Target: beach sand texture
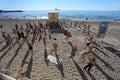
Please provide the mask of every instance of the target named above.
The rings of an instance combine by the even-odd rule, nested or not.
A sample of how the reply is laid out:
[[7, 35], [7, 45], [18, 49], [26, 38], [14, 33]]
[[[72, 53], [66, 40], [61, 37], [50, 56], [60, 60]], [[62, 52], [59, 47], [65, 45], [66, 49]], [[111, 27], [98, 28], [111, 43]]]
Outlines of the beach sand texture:
[[[34, 55], [31, 57], [29, 52], [28, 49], [26, 42], [20, 47], [16, 44], [10, 50], [8, 46], [5, 46], [5, 42], [2, 37], [2, 35], [0, 35], [0, 72], [4, 73], [10, 76], [15, 78], [21, 66], [27, 63], [28, 65], [26, 69], [27, 69], [27, 72], [25, 77], [19, 77], [19, 79], [17, 80], [119, 80], [120, 78], [120, 23], [115, 22], [111, 22], [108, 27], [108, 29], [105, 37], [96, 39], [96, 41], [100, 41], [98, 43], [94, 44], [94, 49], [93, 54], [96, 58], [97, 64], [92, 68], [91, 73], [91, 74], [86, 72], [83, 68], [83, 67], [86, 62], [86, 61], [83, 62], [81, 58], [81, 54], [80, 54], [83, 50], [83, 46], [85, 46], [85, 37], [81, 31], [82, 30], [78, 27], [67, 27], [67, 29], [71, 31], [72, 36], [69, 40], [73, 45], [77, 46], [78, 50], [75, 55], [74, 59], [69, 58], [71, 51], [71, 47], [67, 41], [66, 40], [64, 34], [60, 33], [54, 33], [52, 34], [52, 38], [57, 38], [58, 48], [57, 55], [61, 60], [62, 58], [62, 63], [59, 65], [57, 65], [53, 63], [49, 63], [49, 66], [47, 66], [46, 58], [45, 60], [46, 55], [51, 55], [56, 56], [54, 52], [52, 52], [50, 51], [54, 48], [51, 47], [53, 42], [53, 40], [49, 40], [47, 37], [47, 46], [45, 51], [44, 46], [41, 39], [39, 42], [38, 39], [35, 40], [33, 45], [34, 51]], [[9, 35], [13, 35], [12, 30], [15, 24], [21, 25], [25, 26], [25, 23], [29, 21], [32, 23], [40, 21], [44, 23], [46, 21], [42, 20], [29, 20], [25, 19], [21, 20], [8, 20], [6, 19], [2, 20], [1, 18], [0, 23], [2, 26], [3, 24], [3, 28], [0, 28], [0, 32], [3, 31], [4, 31], [11, 34]], [[98, 31], [98, 26], [100, 22], [95, 22], [89, 21], [85, 23], [88, 24], [92, 25], [91, 26], [90, 30], [94, 33], [96, 34]], [[32, 40], [33, 35], [29, 35], [29, 39]]]

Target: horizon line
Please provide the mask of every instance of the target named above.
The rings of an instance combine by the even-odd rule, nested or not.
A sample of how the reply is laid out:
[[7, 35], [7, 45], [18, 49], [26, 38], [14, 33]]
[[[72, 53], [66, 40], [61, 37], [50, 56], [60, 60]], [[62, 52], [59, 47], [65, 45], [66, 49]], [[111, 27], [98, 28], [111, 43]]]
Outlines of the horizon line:
[[[103, 10], [105, 9], [101, 10], [91, 10], [87, 9], [89, 10], [85, 9], [84, 10], [82, 9], [57, 9], [59, 10], [52, 9], [54, 10], [50, 9], [36, 9], [36, 11], [39, 10], [43, 10], [56, 11], [69, 10], [78, 11], [76, 10], [87, 11], [120, 11], [120, 10]], [[18, 10], [27, 11], [32, 10], [33, 12], [33, 9], [0, 9], [1, 10], [9, 10], [7, 11], [12, 10]], [[35, 9], [34, 8], [34, 10], [35, 10]]]

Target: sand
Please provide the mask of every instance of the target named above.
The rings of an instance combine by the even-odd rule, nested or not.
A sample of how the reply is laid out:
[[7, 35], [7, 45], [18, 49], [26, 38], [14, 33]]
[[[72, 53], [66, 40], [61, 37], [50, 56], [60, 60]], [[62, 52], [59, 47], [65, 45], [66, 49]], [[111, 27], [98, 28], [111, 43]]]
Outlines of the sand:
[[[25, 62], [29, 65], [26, 67], [27, 71], [27, 75], [23, 77], [19, 77], [19, 79], [17, 80], [119, 80], [120, 78], [120, 32], [120, 23], [118, 22], [111, 22], [109, 25], [106, 35], [104, 38], [96, 38], [96, 40], [97, 44], [94, 44], [94, 49], [93, 54], [96, 58], [97, 64], [92, 68], [91, 73], [91, 74], [86, 72], [83, 68], [87, 61], [83, 61], [81, 55], [82, 57], [81, 52], [84, 51], [83, 46], [85, 46], [85, 37], [82, 32], [81, 28], [77, 27], [67, 27], [68, 30], [71, 31], [72, 36], [69, 41], [74, 45], [77, 46], [78, 50], [75, 55], [74, 59], [69, 58], [71, 51], [71, 47], [66, 40], [64, 34], [60, 33], [54, 33], [52, 34], [52, 38], [57, 38], [58, 47], [58, 51], [57, 53], [58, 57], [62, 59], [62, 63], [59, 66], [53, 63], [49, 63], [49, 66], [47, 66], [45, 57], [47, 56], [45, 55], [51, 55], [56, 56], [54, 52], [52, 52], [50, 51], [54, 48], [51, 47], [53, 42], [53, 40], [47, 40], [47, 47], [45, 52], [45, 48], [44, 50], [43, 45], [42, 40], [38, 41], [38, 38], [37, 41], [36, 39], [33, 46], [34, 48], [34, 53], [33, 57], [31, 57], [28, 51], [27, 44], [25, 43], [24, 42], [21, 48], [16, 44], [15, 45], [13, 48], [9, 49], [9, 47], [3, 47], [5, 46], [5, 42], [0, 34], [0, 57], [2, 56], [1, 60], [0, 61], [0, 72], [4, 73], [12, 77], [16, 78], [17, 73], [18, 75], [18, 71], [20, 68], [22, 64], [23, 66]], [[47, 21], [45, 20], [39, 20], [21, 19], [15, 20], [1, 19], [0, 22], [3, 26], [3, 28], [0, 28], [0, 32], [3, 31], [4, 31], [13, 35], [12, 30], [15, 24], [21, 25], [21, 24], [25, 26], [25, 23], [29, 21], [33, 24], [35, 22], [40, 21], [44, 23]], [[88, 24], [88, 22], [91, 26], [90, 30], [95, 34], [97, 34], [98, 30], [98, 26], [100, 22], [91, 21], [87, 21], [86, 24]], [[34, 36], [30, 35], [30, 39], [32, 39], [32, 37]], [[6, 68], [7, 65], [7, 70]]]

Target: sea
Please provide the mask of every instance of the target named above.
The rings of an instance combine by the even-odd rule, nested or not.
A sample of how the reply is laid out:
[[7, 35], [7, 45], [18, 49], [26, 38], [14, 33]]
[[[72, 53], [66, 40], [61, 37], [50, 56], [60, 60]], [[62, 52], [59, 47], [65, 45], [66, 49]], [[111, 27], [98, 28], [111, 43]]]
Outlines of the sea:
[[[104, 20], [102, 19], [106, 20], [104, 19], [108, 20], [106, 19], [110, 20], [109, 19], [115, 20], [119, 20], [120, 22], [120, 10], [118, 11], [101, 11], [97, 10], [99, 11], [95, 10], [96, 11], [90, 10], [57, 10], [57, 11], [59, 14], [59, 18], [62, 19], [84, 19], [97, 20], [95, 19], [100, 20]], [[0, 17], [15, 17], [21, 18], [24, 17], [22, 18], [27, 17], [29, 18], [30, 17], [42, 17], [40, 16], [44, 17], [42, 16], [47, 17], [48, 16], [48, 12], [52, 10], [26, 10], [22, 12], [4, 12], [0, 13]], [[54, 10], [53, 11], [54, 13]]]

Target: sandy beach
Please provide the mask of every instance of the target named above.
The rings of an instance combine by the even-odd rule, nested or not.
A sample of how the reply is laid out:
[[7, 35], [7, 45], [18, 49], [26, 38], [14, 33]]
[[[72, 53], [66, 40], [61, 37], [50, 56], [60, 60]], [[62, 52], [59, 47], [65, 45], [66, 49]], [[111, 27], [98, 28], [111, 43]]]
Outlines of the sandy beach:
[[[5, 45], [5, 41], [2, 36], [1, 34], [0, 37], [0, 72], [15, 78], [18, 73], [18, 72], [21, 67], [27, 64], [27, 67], [25, 66], [26, 70], [27, 69], [26, 76], [20, 77], [16, 80], [120, 80], [120, 30], [120, 22], [113, 22], [111, 21], [108, 26], [108, 28], [106, 34], [104, 38], [96, 38], [96, 34], [98, 33], [99, 25], [102, 21], [94, 21], [90, 20], [92, 21], [84, 21], [86, 25], [90, 24], [90, 32], [95, 35], [93, 53], [96, 59], [96, 65], [92, 67], [91, 73], [86, 72], [83, 67], [86, 63], [87, 65], [87, 56], [86, 56], [84, 61], [82, 58], [82, 54], [80, 53], [84, 51], [83, 47], [86, 45], [85, 36], [82, 32], [82, 26], [77, 25], [75, 26], [68, 26], [62, 25], [63, 28], [69, 30], [72, 36], [71, 38], [70, 36], [69, 42], [73, 43], [71, 44], [77, 46], [77, 51], [73, 59], [69, 58], [69, 57], [71, 53], [71, 47], [67, 40], [66, 42], [65, 35], [62, 33], [55, 33], [51, 34], [52, 39], [49, 39], [49, 37], [47, 34], [47, 40], [46, 49], [44, 49], [44, 45], [41, 39], [40, 41], [38, 36], [34, 41], [33, 39], [33, 35], [29, 35], [29, 40], [34, 42], [33, 43], [33, 52], [33, 56], [31, 56], [30, 51], [29, 53], [28, 48], [26, 42], [23, 40], [20, 41], [24, 43], [20, 47], [17, 43], [13, 46], [15, 47], [9, 48], [10, 47]], [[44, 24], [48, 21], [46, 20], [47, 19], [43, 20], [36, 19], [38, 20], [30, 19], [4, 19], [0, 19], [0, 25], [4, 26], [0, 29], [0, 35], [2, 31], [4, 31], [10, 34], [13, 39], [13, 43], [15, 43], [15, 38], [14, 40], [15, 35], [13, 33], [13, 29], [15, 26], [15, 24], [18, 24], [18, 26], [23, 25], [24, 28], [26, 26], [25, 25], [29, 20], [31, 24], [41, 22]], [[60, 59], [62, 59], [61, 64], [57, 65], [54, 63], [49, 62], [49, 65], [47, 66], [46, 58], [48, 55], [52, 55], [56, 57], [56, 56]], [[57, 55], [53, 52], [50, 51], [53, 49], [52, 45], [54, 41], [53, 42], [53, 38], [57, 38], [56, 42], [58, 43], [58, 48]], [[70, 25], [68, 21], [66, 19], [66, 25]], [[83, 21], [78, 21], [76, 22], [80, 23]], [[60, 20], [61, 22], [64, 20]]]

